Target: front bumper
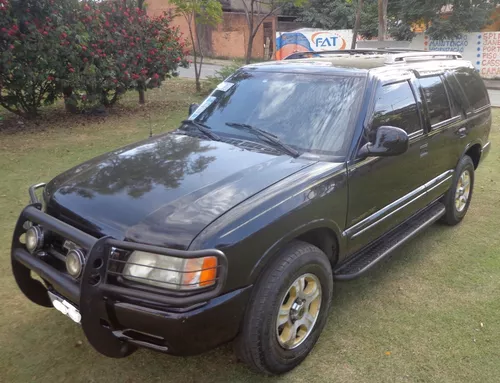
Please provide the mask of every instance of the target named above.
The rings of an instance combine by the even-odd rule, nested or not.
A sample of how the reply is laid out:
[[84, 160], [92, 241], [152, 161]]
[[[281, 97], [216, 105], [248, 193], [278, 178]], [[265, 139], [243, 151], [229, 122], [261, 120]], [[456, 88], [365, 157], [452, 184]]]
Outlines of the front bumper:
[[[32, 301], [43, 306], [52, 307], [47, 290], [57, 293], [79, 307], [82, 328], [90, 344], [98, 351], [110, 357], [122, 357], [132, 353], [139, 346], [177, 355], [188, 355], [202, 352], [230, 340], [236, 336], [249, 298], [251, 286], [221, 295], [227, 272], [227, 259], [220, 250], [183, 251], [115, 240], [109, 237], [97, 239], [39, 210], [40, 206], [32, 195], [32, 204], [25, 208], [19, 218], [13, 235], [11, 258], [13, 274], [20, 289]], [[145, 288], [118, 285], [108, 278], [107, 272], [111, 248], [148, 251], [183, 258], [216, 256], [218, 260], [217, 278], [215, 286], [211, 289], [195, 293], [184, 293], [149, 291]], [[27, 221], [41, 225], [45, 228], [83, 247], [87, 252], [85, 266], [79, 282], [64, 272], [57, 269], [43, 258], [28, 252], [20, 240]], [[44, 284], [30, 276], [32, 271], [44, 279]]]

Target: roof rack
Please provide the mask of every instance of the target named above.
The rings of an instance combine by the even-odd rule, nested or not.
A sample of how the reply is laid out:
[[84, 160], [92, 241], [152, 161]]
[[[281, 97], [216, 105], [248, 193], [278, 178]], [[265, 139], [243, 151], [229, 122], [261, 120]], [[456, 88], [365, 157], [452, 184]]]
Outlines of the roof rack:
[[387, 64], [392, 64], [403, 63], [408, 61], [416, 61], [437, 60], [448, 59], [453, 60], [462, 59], [462, 54], [458, 52], [438, 51], [422, 51], [418, 52], [412, 52], [398, 53], [394, 54], [392, 51], [390, 56], [388, 56], [385, 62]]
[[358, 49], [332, 50], [316, 51], [309, 51], [295, 52], [284, 58], [284, 60], [306, 58], [317, 57], [321, 57], [325, 55], [368, 55], [391, 54], [399, 53], [418, 52], [426, 52], [421, 50], [402, 48], [360, 48]]
[[439, 60], [448, 59], [454, 60], [462, 58], [462, 54], [458, 52], [438, 51], [428, 51], [400, 48], [369, 48], [365, 49], [328, 50], [324, 51], [313, 51], [295, 52], [283, 59], [285, 60], [318, 57], [324, 57], [328, 55], [386, 55], [385, 64], [392, 64], [403, 63], [409, 61]]

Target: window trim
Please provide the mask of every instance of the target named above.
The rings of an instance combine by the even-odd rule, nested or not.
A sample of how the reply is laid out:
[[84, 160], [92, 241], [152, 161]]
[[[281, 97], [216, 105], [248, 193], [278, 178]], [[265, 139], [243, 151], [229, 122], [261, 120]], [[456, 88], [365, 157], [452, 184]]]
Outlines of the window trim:
[[[433, 74], [425, 76], [418, 77], [419, 85], [422, 91], [422, 96], [425, 102], [426, 111], [428, 123], [429, 127], [430, 127], [429, 132], [440, 128], [447, 125], [453, 121], [456, 117], [460, 117], [460, 115], [456, 116], [452, 116], [452, 109], [450, 101], [443, 74]], [[428, 78], [432, 77], [438, 77], [440, 80], [443, 86], [448, 103], [449, 113], [451, 117], [445, 120], [432, 124], [431, 121], [431, 117], [428, 106], [429, 102], [425, 93], [424, 87], [420, 81], [421, 79]]]
[[423, 129], [422, 112], [419, 106], [418, 98], [416, 97], [416, 93], [413, 87], [410, 76], [407, 78], [399, 79], [398, 81], [394, 81], [380, 82], [376, 85], [374, 94], [373, 105], [371, 108], [369, 121], [367, 125], [369, 131], [373, 123], [376, 105], [377, 104], [376, 99], [377, 94], [378, 90], [386, 86], [398, 84], [406, 83], [409, 87], [413, 96], [416, 107], [416, 112], [417, 112], [420, 124], [420, 129], [410, 133], [407, 133], [410, 138], [414, 138], [419, 136], [423, 134]]
[[[476, 108], [471, 104], [471, 101], [468, 96], [460, 81], [459, 82], [457, 71], [460, 69], [471, 69], [469, 68], [455, 68], [451, 73], [461, 90], [464, 97], [467, 102], [468, 106], [466, 113], [467, 117], [469, 117], [474, 114], [479, 113], [483, 111], [487, 108], [491, 108], [491, 101], [489, 97], [488, 91], [486, 87], [483, 82], [483, 86], [485, 93], [487, 103], [483, 106]], [[472, 69], [470, 75], [475, 76]], [[479, 80], [482, 81], [482, 79]]]

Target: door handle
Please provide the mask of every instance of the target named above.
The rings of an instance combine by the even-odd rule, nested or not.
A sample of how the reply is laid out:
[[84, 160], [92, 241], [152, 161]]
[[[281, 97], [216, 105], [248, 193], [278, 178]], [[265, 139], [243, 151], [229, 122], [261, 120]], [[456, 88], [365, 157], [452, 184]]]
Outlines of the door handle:
[[463, 138], [467, 136], [468, 132], [468, 131], [467, 127], [462, 127], [457, 130], [457, 134], [458, 134], [460, 138]]

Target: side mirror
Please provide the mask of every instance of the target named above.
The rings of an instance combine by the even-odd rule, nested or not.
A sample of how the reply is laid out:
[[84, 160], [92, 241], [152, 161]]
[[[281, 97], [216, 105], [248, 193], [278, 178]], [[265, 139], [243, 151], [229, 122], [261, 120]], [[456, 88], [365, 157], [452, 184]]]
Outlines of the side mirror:
[[189, 115], [190, 117], [199, 106], [199, 104], [193, 103], [189, 106]]
[[391, 126], [382, 126], [377, 129], [376, 134], [375, 142], [366, 144], [360, 148], [358, 155], [362, 157], [377, 156], [394, 156], [402, 154], [408, 150], [409, 144], [409, 138], [407, 133], [402, 129]]

